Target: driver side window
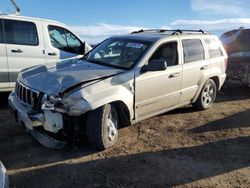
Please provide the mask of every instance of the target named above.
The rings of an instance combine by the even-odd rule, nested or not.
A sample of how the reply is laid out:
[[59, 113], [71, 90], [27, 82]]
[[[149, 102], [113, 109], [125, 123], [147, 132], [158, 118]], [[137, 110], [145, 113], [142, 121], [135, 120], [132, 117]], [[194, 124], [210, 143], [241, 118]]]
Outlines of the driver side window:
[[55, 26], [48, 26], [49, 33], [51, 44], [54, 47], [60, 50], [62, 50], [71, 53], [80, 54], [84, 54], [84, 48], [85, 48], [82, 43], [74, 34], [67, 30], [63, 28]]
[[169, 67], [171, 66], [178, 65], [178, 55], [177, 46], [177, 42], [169, 42], [164, 44], [159, 47], [158, 48], [152, 56], [149, 61], [154, 60], [163, 60], [167, 62], [167, 66]]

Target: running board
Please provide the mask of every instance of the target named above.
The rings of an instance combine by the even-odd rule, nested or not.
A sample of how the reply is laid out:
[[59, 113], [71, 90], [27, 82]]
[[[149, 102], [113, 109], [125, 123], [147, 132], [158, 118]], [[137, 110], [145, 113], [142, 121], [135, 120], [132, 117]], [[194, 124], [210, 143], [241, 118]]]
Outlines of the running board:
[[27, 129], [27, 130], [39, 143], [48, 148], [55, 149], [60, 149], [64, 147], [67, 143], [66, 141], [64, 142], [65, 141], [60, 141], [53, 138], [47, 134], [41, 131]]

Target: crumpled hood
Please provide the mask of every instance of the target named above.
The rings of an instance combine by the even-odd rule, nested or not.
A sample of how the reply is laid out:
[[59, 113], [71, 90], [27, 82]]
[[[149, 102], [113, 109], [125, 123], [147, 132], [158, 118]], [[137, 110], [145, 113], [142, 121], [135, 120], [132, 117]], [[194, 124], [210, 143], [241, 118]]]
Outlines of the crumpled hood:
[[100, 79], [115, 75], [124, 71], [125, 70], [116, 69], [91, 63], [81, 60], [68, 61], [36, 66], [21, 71], [18, 77], [18, 80], [25, 85], [35, 90], [43, 92], [49, 95], [52, 94], [58, 94], [63, 91], [77, 84]]

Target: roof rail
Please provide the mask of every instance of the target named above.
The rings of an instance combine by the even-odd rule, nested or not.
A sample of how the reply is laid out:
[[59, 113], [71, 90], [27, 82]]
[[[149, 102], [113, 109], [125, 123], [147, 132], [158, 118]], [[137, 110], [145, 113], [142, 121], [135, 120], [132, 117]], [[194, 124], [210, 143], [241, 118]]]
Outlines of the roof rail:
[[136, 34], [148, 32], [163, 33], [167, 33], [167, 32], [172, 35], [184, 34], [186, 33], [190, 34], [199, 33], [206, 34], [210, 34], [212, 33], [201, 30], [184, 30], [178, 29], [174, 30], [160, 29], [147, 29], [149, 30], [140, 29], [142, 30], [134, 31], [130, 34]]

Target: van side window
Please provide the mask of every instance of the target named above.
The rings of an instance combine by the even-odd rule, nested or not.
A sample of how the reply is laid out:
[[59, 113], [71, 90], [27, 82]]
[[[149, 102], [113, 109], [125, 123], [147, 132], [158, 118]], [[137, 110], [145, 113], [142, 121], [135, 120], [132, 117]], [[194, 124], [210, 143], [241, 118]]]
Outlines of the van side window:
[[3, 28], [3, 23], [1, 18], [0, 21], [0, 43], [4, 43], [4, 39]]
[[39, 43], [36, 25], [34, 23], [30, 22], [22, 21], [10, 20], [4, 19], [4, 26], [6, 41], [7, 44], [26, 45], [37, 46]]
[[201, 40], [197, 39], [184, 39], [186, 40], [182, 40], [183, 49], [184, 55], [184, 63], [194, 62], [195, 61], [204, 60], [205, 58], [204, 50], [203, 46], [201, 42]]
[[215, 39], [211, 39], [207, 38], [206, 37], [205, 42], [208, 47], [209, 53], [209, 58], [214, 58], [223, 56], [223, 54], [218, 43]]
[[167, 66], [169, 67], [171, 66], [178, 65], [178, 57], [177, 46], [177, 42], [170, 42], [162, 45], [158, 48], [150, 59], [149, 61], [152, 60], [165, 60], [167, 62]]
[[73, 34], [69, 31], [63, 28], [55, 26], [48, 26], [49, 33], [51, 44], [52, 46], [56, 48], [67, 52], [79, 54], [83, 54], [84, 52], [84, 46], [83, 46], [81, 41]]

